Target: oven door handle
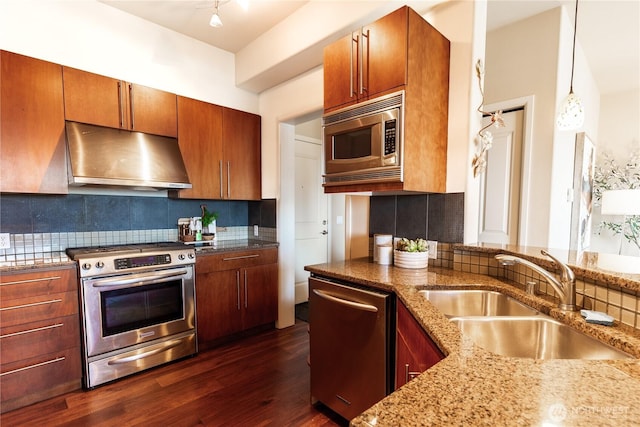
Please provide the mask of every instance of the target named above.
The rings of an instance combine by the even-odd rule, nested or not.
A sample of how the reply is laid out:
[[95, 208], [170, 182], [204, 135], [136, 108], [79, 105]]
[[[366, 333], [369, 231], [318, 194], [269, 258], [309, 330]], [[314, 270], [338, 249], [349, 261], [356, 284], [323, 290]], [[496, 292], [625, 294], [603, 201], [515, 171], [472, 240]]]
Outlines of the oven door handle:
[[182, 343], [182, 340], [173, 340], [163, 344], [161, 347], [157, 348], [138, 354], [113, 359], [108, 362], [108, 365], [114, 365], [123, 364], [136, 361], [148, 357], [167, 351], [178, 346]]
[[123, 277], [96, 280], [92, 285], [94, 287], [113, 287], [125, 285], [138, 284], [135, 286], [142, 285], [146, 282], [148, 282], [187, 275], [188, 271], [187, 269], [181, 269], [177, 270], [172, 270], [169, 272], [158, 272], [135, 274], [129, 276]]

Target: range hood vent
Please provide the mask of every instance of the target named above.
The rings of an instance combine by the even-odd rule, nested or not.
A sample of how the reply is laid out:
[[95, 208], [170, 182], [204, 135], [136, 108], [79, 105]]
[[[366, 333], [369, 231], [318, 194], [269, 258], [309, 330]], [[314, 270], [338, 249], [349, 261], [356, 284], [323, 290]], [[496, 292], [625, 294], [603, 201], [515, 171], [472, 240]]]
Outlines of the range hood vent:
[[185, 166], [176, 138], [148, 134], [75, 122], [66, 121], [67, 144], [69, 155], [69, 184], [73, 186], [89, 185], [139, 187], [146, 189], [176, 189], [191, 188]]

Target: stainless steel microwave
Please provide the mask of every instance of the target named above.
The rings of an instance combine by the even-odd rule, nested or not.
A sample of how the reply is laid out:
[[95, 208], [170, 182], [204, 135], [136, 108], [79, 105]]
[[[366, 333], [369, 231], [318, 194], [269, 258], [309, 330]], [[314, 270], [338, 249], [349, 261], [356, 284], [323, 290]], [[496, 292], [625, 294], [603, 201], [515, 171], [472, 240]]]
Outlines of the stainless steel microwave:
[[328, 113], [323, 116], [323, 139], [325, 166], [324, 186], [346, 185], [359, 183], [402, 182], [402, 156], [403, 138], [404, 90]]

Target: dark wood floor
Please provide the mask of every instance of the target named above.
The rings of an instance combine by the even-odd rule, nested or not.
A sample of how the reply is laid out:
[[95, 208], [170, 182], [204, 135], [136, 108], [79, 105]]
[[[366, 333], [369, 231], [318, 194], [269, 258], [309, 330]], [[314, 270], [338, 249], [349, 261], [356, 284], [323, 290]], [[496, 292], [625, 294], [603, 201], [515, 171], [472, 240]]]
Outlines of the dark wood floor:
[[269, 331], [201, 353], [195, 357], [160, 367], [87, 391], [77, 391], [4, 414], [0, 418], [1, 427], [34, 425], [43, 426], [223, 426], [341, 426], [347, 423], [325, 407], [310, 405], [310, 377], [307, 363], [308, 343], [307, 323], [298, 320], [295, 325], [287, 329]]

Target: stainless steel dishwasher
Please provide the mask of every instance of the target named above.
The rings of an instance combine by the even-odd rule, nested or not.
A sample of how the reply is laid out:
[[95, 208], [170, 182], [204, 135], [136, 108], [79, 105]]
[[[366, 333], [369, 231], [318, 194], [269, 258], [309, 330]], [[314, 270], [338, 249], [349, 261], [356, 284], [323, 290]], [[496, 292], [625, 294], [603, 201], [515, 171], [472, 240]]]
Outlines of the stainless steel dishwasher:
[[321, 402], [348, 420], [353, 418], [383, 398], [392, 391], [394, 383], [393, 377], [395, 325], [395, 299], [391, 294], [371, 289], [364, 289], [356, 285], [318, 277], [310, 277], [309, 283], [310, 364], [311, 368], [311, 403]]

